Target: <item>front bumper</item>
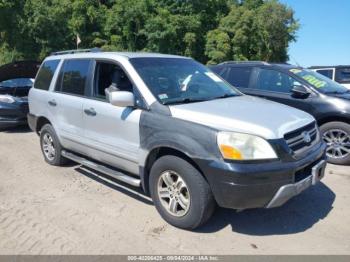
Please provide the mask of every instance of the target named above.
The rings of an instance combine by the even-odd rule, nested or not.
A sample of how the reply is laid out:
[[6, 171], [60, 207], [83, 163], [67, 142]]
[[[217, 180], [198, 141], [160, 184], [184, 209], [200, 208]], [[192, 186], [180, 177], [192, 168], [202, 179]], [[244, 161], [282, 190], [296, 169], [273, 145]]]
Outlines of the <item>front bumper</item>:
[[308, 188], [309, 187], [316, 184], [324, 177], [326, 165], [326, 160], [322, 160], [314, 166], [312, 167], [310, 176], [309, 176], [302, 180], [293, 184], [288, 184], [281, 187], [279, 189], [272, 199], [266, 207], [267, 208], [271, 208], [278, 207], [282, 205], [288, 201], [288, 200], [297, 195]]
[[242, 209], [265, 207], [270, 208], [280, 206], [294, 196], [298, 194], [316, 182], [313, 178], [313, 168], [318, 165], [321, 166], [319, 179], [322, 179], [325, 166], [325, 153], [326, 145], [322, 142], [315, 146], [306, 156], [301, 159], [287, 162], [283, 160], [267, 162], [253, 163], [246, 163], [226, 162], [218, 160], [197, 160], [197, 163], [206, 177], [210, 185], [215, 198], [219, 206], [227, 208]]
[[0, 128], [5, 128], [19, 125], [23, 125], [27, 123], [27, 114], [29, 110], [28, 107], [28, 103], [26, 102], [15, 102], [17, 103], [10, 104], [4, 103], [0, 103]]

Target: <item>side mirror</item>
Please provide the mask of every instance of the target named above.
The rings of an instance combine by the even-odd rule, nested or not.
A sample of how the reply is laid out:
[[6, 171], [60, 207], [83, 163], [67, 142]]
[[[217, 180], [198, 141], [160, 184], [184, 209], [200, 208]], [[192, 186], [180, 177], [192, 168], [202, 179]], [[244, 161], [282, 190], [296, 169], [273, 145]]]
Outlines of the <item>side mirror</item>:
[[294, 85], [291, 91], [292, 91], [292, 95], [296, 97], [300, 97], [305, 98], [309, 96], [310, 94], [310, 92], [305, 86], [301, 85]]
[[134, 105], [134, 97], [133, 93], [125, 91], [111, 91], [108, 89], [106, 89], [105, 92], [106, 92], [106, 96], [110, 104], [120, 107], [133, 107]]

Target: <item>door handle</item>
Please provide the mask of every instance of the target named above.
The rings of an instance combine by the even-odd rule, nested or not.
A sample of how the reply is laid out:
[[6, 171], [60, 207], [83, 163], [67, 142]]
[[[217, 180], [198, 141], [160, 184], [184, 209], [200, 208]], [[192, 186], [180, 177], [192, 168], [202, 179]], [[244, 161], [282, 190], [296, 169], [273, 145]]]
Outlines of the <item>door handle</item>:
[[55, 100], [51, 100], [47, 102], [49, 103], [48, 104], [51, 106], [57, 106], [57, 104]]
[[87, 115], [92, 116], [96, 116], [97, 114], [95, 110], [93, 109], [95, 108], [92, 108], [88, 109], [84, 109], [84, 113]]

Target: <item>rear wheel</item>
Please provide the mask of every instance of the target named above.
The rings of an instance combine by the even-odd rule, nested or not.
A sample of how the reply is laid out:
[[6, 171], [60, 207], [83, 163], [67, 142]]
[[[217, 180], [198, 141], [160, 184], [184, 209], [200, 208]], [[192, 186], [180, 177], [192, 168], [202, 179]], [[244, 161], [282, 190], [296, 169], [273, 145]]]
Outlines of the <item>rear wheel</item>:
[[53, 128], [50, 124], [45, 124], [42, 128], [40, 132], [40, 142], [42, 151], [45, 161], [51, 165], [58, 166], [64, 165], [69, 161], [61, 155], [62, 147], [60, 144], [56, 134]]
[[163, 156], [156, 161], [152, 167], [150, 177], [150, 190], [153, 201], [160, 215], [169, 223], [177, 227], [185, 229], [193, 229], [202, 225], [212, 216], [215, 208], [215, 202], [210, 187], [199, 171], [188, 162], [183, 159], [176, 156]]
[[342, 122], [330, 122], [321, 126], [320, 128], [323, 140], [327, 143], [327, 151], [326, 153], [328, 158], [328, 162], [335, 164], [344, 165], [350, 164], [350, 125], [346, 123]]

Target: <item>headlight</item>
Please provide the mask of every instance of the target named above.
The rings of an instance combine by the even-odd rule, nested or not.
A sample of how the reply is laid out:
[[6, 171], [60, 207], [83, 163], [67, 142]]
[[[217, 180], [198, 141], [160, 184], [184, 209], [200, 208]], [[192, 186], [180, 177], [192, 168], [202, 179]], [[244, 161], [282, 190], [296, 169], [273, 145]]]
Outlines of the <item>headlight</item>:
[[217, 138], [217, 142], [222, 155], [224, 159], [237, 160], [251, 160], [272, 159], [276, 159], [277, 156], [274, 150], [268, 142], [262, 138], [257, 136], [240, 133], [226, 132], [219, 132]]
[[15, 102], [15, 100], [12, 96], [8, 95], [0, 95], [0, 102], [9, 103], [10, 103], [10, 104]]

